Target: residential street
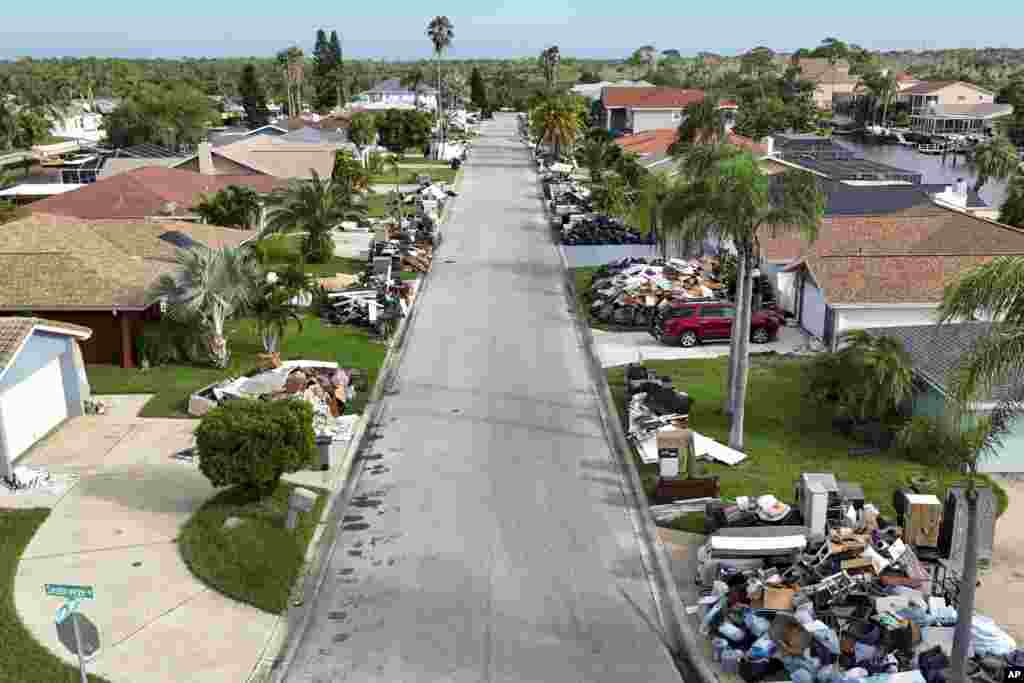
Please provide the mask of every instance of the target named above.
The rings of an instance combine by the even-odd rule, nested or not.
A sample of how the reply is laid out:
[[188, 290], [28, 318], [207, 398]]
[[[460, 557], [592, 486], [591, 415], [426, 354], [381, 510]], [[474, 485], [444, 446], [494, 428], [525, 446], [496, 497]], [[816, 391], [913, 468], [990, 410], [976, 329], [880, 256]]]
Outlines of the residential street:
[[459, 197], [417, 314], [391, 395], [386, 396], [377, 440], [369, 442], [367, 465], [344, 519], [343, 530], [307, 631], [285, 681], [431, 682], [528, 681], [573, 682], [678, 681], [678, 674], [655, 629], [656, 612], [624, 493], [625, 486], [602, 431], [594, 390], [567, 305], [559, 256], [550, 239], [528, 152], [518, 140], [513, 114], [497, 114], [473, 149]]

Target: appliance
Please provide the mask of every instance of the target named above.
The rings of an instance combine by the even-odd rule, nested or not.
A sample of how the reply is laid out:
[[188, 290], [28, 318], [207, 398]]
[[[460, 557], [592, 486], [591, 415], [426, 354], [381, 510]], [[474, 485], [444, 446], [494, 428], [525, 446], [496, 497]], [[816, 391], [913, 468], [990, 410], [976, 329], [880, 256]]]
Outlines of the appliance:
[[809, 532], [808, 541], [814, 543], [825, 541], [829, 521], [836, 521], [842, 518], [842, 507], [838, 484], [833, 473], [802, 473], [796, 487], [795, 498]]

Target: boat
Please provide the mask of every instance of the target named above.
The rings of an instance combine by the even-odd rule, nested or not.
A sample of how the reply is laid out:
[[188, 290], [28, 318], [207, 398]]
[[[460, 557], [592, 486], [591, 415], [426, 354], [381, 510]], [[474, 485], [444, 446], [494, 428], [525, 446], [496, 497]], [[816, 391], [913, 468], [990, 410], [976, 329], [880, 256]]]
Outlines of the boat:
[[917, 151], [926, 154], [940, 154], [946, 151], [946, 145], [939, 143], [922, 143], [917, 145]]
[[912, 146], [915, 144], [911, 141], [906, 139], [902, 132], [894, 132], [892, 135], [893, 141], [897, 144], [905, 146]]

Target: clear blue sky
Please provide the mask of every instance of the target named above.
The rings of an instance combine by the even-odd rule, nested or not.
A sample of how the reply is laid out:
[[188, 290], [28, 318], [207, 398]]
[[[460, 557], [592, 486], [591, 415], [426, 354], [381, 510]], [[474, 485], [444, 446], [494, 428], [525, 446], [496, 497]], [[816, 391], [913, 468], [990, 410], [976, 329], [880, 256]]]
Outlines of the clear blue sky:
[[924, 3], [879, 4], [848, 3], [830, 6], [817, 0], [732, 0], [701, 9], [680, 0], [643, 0], [639, 2], [588, 0], [453, 0], [439, 4], [398, 0], [375, 2], [311, 0], [272, 3], [196, 0], [157, 3], [126, 0], [48, 0], [36, 3], [8, 1], [0, 12], [0, 58], [88, 55], [152, 57], [269, 55], [293, 42], [309, 49], [316, 28], [337, 29], [344, 39], [346, 53], [360, 58], [413, 59], [431, 55], [424, 28], [432, 14], [446, 13], [456, 26], [452, 57], [496, 57], [533, 56], [550, 44], [559, 45], [563, 55], [586, 57], [620, 57], [649, 42], [660, 49], [675, 48], [688, 55], [704, 49], [730, 55], [761, 43], [780, 51], [813, 46], [827, 35], [874, 49], [911, 49], [965, 47], [1024, 47], [1024, 1], [996, 0], [980, 4], [935, 0]]

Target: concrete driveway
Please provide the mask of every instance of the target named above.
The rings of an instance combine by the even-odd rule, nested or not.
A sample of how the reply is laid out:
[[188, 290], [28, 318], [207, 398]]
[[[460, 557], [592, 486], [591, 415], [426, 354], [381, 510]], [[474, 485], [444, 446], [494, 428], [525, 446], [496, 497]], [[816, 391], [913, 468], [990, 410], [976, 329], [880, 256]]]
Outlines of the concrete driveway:
[[[729, 356], [729, 341], [703, 343], [691, 348], [684, 348], [678, 345], [671, 346], [663, 344], [651, 336], [646, 330], [615, 332], [592, 329], [595, 345], [603, 367], [616, 367], [638, 360], [638, 353], [645, 360], [703, 359]], [[778, 340], [764, 344], [750, 344], [751, 353], [775, 352], [780, 353], [793, 353], [807, 346], [807, 336], [798, 327], [784, 327], [779, 330]]]
[[75, 417], [31, 452], [24, 464], [45, 468], [54, 474], [77, 474], [79, 482], [59, 499], [23, 555], [15, 579], [15, 601], [19, 616], [37, 640], [69, 662], [76, 661], [58, 640], [53, 617], [62, 600], [44, 595], [44, 583], [88, 584], [95, 587], [96, 599], [83, 601], [80, 611], [98, 627], [102, 645], [88, 669], [116, 683], [245, 681], [262, 652], [274, 623], [274, 616], [219, 595], [194, 578], [181, 559], [175, 541], [180, 527], [215, 491], [196, 466], [172, 458], [174, 453], [191, 445], [196, 421], [101, 417]]

